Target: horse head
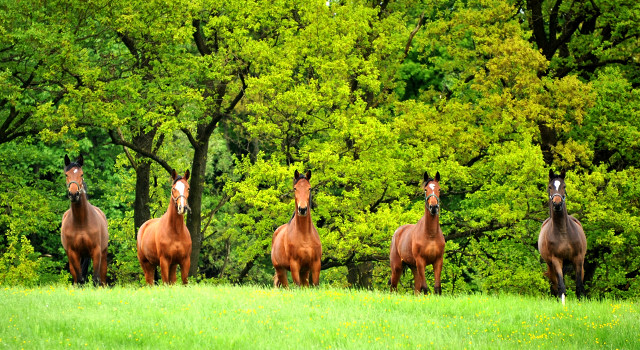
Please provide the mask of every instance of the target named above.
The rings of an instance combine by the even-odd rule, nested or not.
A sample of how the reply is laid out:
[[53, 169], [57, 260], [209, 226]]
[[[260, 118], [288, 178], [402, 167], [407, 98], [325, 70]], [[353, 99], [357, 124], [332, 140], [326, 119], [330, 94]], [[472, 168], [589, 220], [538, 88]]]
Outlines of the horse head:
[[311, 187], [309, 181], [311, 176], [311, 172], [307, 171], [305, 175], [300, 174], [296, 169], [294, 176], [294, 194], [296, 206], [297, 213], [301, 216], [307, 216], [310, 210], [311, 200]]
[[430, 178], [426, 171], [424, 174], [424, 183], [425, 199], [425, 203], [427, 207], [430, 214], [434, 216], [438, 214], [440, 207], [440, 187], [439, 183], [440, 179], [440, 175], [439, 172], [436, 172], [435, 178]]
[[81, 194], [86, 193], [86, 185], [83, 179], [83, 172], [82, 168], [83, 164], [83, 157], [84, 156], [80, 155], [75, 162], [71, 162], [68, 156], [69, 155], [65, 155], [65, 166], [64, 170], [66, 177], [67, 195], [71, 202], [76, 202], [80, 201]]
[[548, 192], [550, 204], [553, 208], [554, 211], [559, 212], [563, 210], [564, 208], [566, 196], [566, 187], [564, 179], [566, 173], [563, 171], [559, 174], [554, 174], [552, 170], [549, 170], [549, 175]]
[[179, 176], [174, 168], [171, 175], [173, 182], [171, 190], [171, 199], [175, 202], [178, 214], [183, 215], [187, 211], [191, 212], [191, 209], [188, 204], [189, 190], [190, 187], [188, 181], [190, 174], [189, 170], [186, 170], [184, 176]]

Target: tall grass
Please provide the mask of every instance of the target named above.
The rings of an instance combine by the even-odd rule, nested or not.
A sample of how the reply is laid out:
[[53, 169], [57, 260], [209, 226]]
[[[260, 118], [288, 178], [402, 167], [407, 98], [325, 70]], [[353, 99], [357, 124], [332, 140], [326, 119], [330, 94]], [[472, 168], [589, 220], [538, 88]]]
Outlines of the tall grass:
[[555, 300], [508, 295], [496, 296], [473, 295], [448, 297], [402, 295], [377, 292], [321, 288], [281, 290], [251, 287], [191, 285], [187, 287], [117, 287], [105, 289], [46, 286], [33, 289], [7, 288], [0, 290], [0, 348], [77, 348], [100, 349], [126, 348], [289, 349], [306, 349], [447, 348], [451, 349], [556, 348], [640, 348], [640, 311], [637, 303], [630, 301], [568, 301], [565, 307]]

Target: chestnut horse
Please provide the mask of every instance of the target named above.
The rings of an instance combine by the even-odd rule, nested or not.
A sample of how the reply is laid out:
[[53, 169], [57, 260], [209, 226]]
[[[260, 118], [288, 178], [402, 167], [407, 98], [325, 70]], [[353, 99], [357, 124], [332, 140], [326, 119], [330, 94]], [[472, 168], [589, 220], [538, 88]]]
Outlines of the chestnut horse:
[[424, 176], [425, 206], [425, 215], [415, 224], [409, 224], [401, 226], [396, 230], [391, 241], [390, 254], [391, 277], [390, 279], [391, 291], [396, 291], [399, 280], [406, 265], [410, 268], [414, 277], [414, 291], [416, 295], [421, 291], [426, 294], [429, 290], [426, 283], [425, 272], [426, 265], [432, 264], [434, 273], [434, 293], [441, 295], [441, 285], [440, 281], [445, 244], [445, 240], [439, 222], [440, 201], [439, 197], [440, 193], [440, 173], [436, 173], [435, 178], [430, 178], [425, 171]]
[[173, 181], [168, 209], [162, 217], [148, 220], [140, 227], [137, 236], [137, 255], [145, 275], [146, 282], [150, 285], [154, 285], [154, 276], [157, 266], [160, 266], [161, 278], [164, 283], [175, 284], [177, 265], [180, 265], [182, 282], [187, 285], [190, 266], [190, 259], [192, 244], [190, 234], [184, 222], [184, 213], [191, 210], [188, 204], [189, 188], [188, 179], [190, 174], [188, 169], [183, 177], [178, 175], [173, 169], [171, 175]]
[[276, 272], [274, 279], [274, 287], [281, 285], [288, 288], [287, 269], [291, 272], [292, 279], [298, 285], [309, 286], [309, 273], [311, 273], [311, 283], [316, 287], [319, 283], [319, 276], [321, 268], [321, 262], [322, 248], [318, 232], [311, 219], [311, 211], [310, 182], [311, 172], [307, 170], [306, 175], [302, 175], [296, 170], [294, 176], [294, 183], [295, 211], [289, 223], [282, 225], [275, 230], [272, 240], [271, 259]]
[[551, 281], [551, 292], [562, 300], [564, 306], [566, 289], [563, 274], [563, 262], [568, 261], [574, 264], [576, 276], [576, 294], [578, 298], [585, 294], [583, 283], [584, 273], [583, 265], [587, 247], [586, 237], [581, 224], [577, 219], [567, 213], [566, 202], [566, 186], [564, 181], [565, 173], [555, 174], [550, 169], [548, 188], [550, 217], [545, 220], [541, 227], [538, 243], [539, 252], [547, 264], [548, 269], [546, 273]]
[[106, 285], [107, 262], [108, 228], [106, 216], [100, 209], [90, 204], [87, 197], [87, 191], [83, 176], [83, 155], [79, 156], [75, 162], [71, 162], [68, 155], [64, 155], [67, 195], [70, 200], [70, 209], [64, 213], [61, 226], [61, 241], [69, 260], [69, 268], [75, 284], [84, 284], [90, 257], [93, 264], [93, 279], [94, 285]]

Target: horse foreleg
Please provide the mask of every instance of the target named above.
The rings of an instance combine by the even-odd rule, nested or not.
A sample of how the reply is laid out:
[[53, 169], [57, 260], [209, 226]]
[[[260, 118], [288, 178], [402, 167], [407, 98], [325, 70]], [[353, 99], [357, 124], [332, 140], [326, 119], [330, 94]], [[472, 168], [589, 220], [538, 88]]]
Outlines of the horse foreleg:
[[74, 251], [68, 248], [67, 253], [69, 262], [69, 266], [70, 272], [73, 278], [73, 281], [74, 285], [78, 284], [79, 276], [81, 280], [82, 278], [81, 265], [80, 260], [80, 256]]
[[301, 285], [307, 287], [309, 287], [309, 277], [310, 273], [309, 269], [302, 269], [300, 272], [300, 277]]
[[160, 270], [162, 282], [166, 284], [170, 283], [169, 274], [170, 268], [169, 264], [170, 266], [169, 260], [163, 257], [160, 257]]
[[319, 284], [319, 277], [321, 269], [321, 260], [318, 259], [318, 260], [313, 263], [311, 271], [311, 278], [312, 278], [311, 282], [313, 286], [318, 286]]
[[414, 275], [414, 288], [416, 296], [421, 292], [425, 295], [429, 293], [429, 289], [426, 283], [425, 270], [426, 265], [423, 261], [417, 260], [416, 262], [416, 266], [411, 268]]
[[434, 278], [434, 294], [441, 295], [441, 272], [443, 264], [443, 257], [439, 257], [433, 264]]
[[101, 247], [96, 247], [92, 250], [91, 254], [91, 258], [93, 265], [93, 276], [92, 278], [94, 286], [99, 286], [101, 281], [100, 280], [101, 275], [102, 271], [101, 264], [102, 266], [102, 252], [100, 248]]
[[556, 297], [561, 297], [566, 294], [566, 288], [564, 282], [563, 274], [562, 270], [563, 266], [563, 262], [561, 258], [551, 257], [551, 264], [549, 267], [549, 272], [550, 278], [555, 277], [557, 289], [556, 292]]
[[299, 286], [301, 285], [300, 270], [300, 265], [299, 263], [295, 261], [291, 261], [290, 268], [292, 278], [295, 284]]
[[188, 283], [188, 276], [190, 268], [190, 256], [187, 256], [180, 264], [181, 278], [183, 285], [187, 285]]

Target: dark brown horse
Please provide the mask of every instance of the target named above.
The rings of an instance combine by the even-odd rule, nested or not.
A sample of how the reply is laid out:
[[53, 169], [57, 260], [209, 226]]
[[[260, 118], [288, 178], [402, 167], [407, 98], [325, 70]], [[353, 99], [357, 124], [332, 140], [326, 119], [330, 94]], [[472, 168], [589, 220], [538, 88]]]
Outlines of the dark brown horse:
[[421, 291], [426, 294], [429, 290], [426, 283], [425, 272], [426, 265], [432, 265], [434, 273], [434, 293], [441, 295], [441, 274], [445, 244], [445, 240], [439, 222], [440, 200], [440, 176], [438, 171], [434, 178], [429, 178], [428, 173], [424, 172], [425, 214], [416, 224], [409, 224], [401, 226], [396, 230], [391, 241], [390, 254], [391, 277], [390, 279], [391, 291], [396, 291], [399, 280], [406, 265], [410, 268], [414, 277], [414, 290], [416, 295]]
[[550, 169], [548, 189], [550, 218], [545, 220], [541, 227], [538, 243], [538, 248], [542, 257], [546, 261], [548, 269], [547, 274], [551, 282], [551, 292], [561, 299], [564, 306], [566, 289], [563, 274], [563, 261], [569, 261], [574, 265], [576, 276], [576, 294], [578, 298], [585, 294], [583, 283], [584, 273], [583, 265], [587, 247], [586, 237], [581, 224], [577, 219], [568, 214], [566, 206], [566, 186], [564, 181], [565, 173], [555, 174]]
[[310, 182], [311, 172], [307, 171], [306, 176], [300, 174], [296, 169], [294, 177], [295, 212], [289, 223], [282, 225], [275, 230], [272, 240], [271, 260], [276, 271], [274, 278], [274, 286], [281, 285], [288, 288], [287, 269], [291, 272], [292, 279], [298, 285], [309, 286], [309, 276], [311, 272], [312, 284], [316, 286], [319, 284], [319, 276], [321, 268], [321, 262], [322, 248], [318, 232], [313, 223], [311, 217]]
[[161, 278], [164, 283], [175, 284], [177, 267], [180, 264], [182, 283], [188, 284], [188, 274], [190, 267], [190, 259], [192, 243], [190, 234], [184, 222], [184, 213], [191, 210], [188, 204], [189, 186], [188, 181], [190, 171], [186, 171], [184, 177], [178, 175], [175, 170], [172, 170], [172, 181], [171, 196], [168, 208], [163, 217], [148, 220], [140, 227], [137, 237], [137, 244], [138, 258], [144, 272], [146, 282], [150, 285], [154, 285], [154, 276], [157, 266], [160, 266]]
[[69, 268], [75, 284], [84, 284], [90, 258], [93, 264], [93, 279], [94, 285], [106, 285], [107, 262], [108, 228], [106, 216], [100, 209], [90, 204], [87, 198], [86, 185], [83, 178], [83, 155], [79, 156], [76, 162], [71, 162], [67, 154], [65, 156], [65, 166], [64, 170], [66, 177], [67, 194], [70, 201], [70, 209], [65, 212], [62, 219], [61, 232], [61, 240], [69, 261]]

